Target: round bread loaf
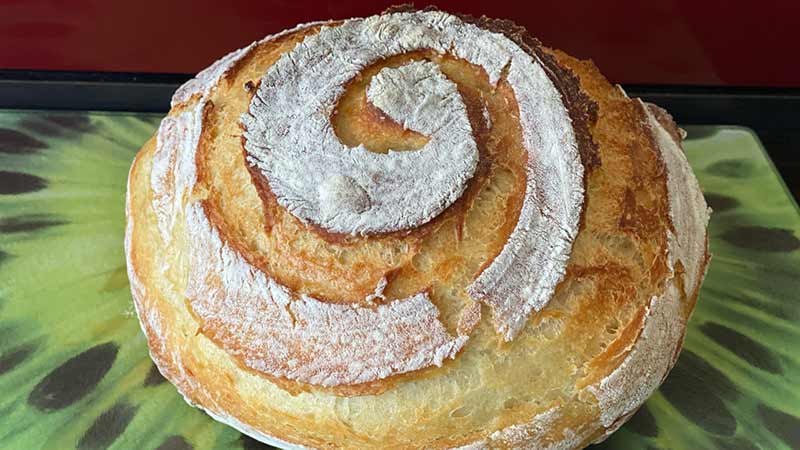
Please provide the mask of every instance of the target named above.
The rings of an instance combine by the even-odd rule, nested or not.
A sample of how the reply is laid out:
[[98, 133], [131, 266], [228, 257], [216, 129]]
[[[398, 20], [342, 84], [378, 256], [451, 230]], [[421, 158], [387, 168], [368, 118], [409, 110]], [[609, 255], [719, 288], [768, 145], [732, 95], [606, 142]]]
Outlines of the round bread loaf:
[[631, 98], [603, 78], [594, 65], [548, 48], [509, 21], [399, 8], [369, 18], [307, 24], [266, 38], [222, 58], [177, 90], [156, 135], [138, 153], [128, 180], [126, 251], [134, 303], [154, 361], [189, 403], [258, 440], [288, 448], [578, 448], [604, 438], [623, 424], [661, 383], [677, 358], [707, 265], [707, 206], [680, 146], [683, 134], [664, 110]]

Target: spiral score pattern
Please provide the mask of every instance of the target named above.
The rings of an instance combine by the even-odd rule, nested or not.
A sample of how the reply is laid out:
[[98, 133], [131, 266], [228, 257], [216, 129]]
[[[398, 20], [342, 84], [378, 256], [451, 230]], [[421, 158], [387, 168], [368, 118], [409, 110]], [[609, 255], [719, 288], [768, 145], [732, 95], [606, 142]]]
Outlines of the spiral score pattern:
[[385, 69], [373, 79], [366, 96], [383, 112], [406, 127], [431, 137], [427, 145], [418, 151], [375, 154], [362, 147], [349, 149], [339, 142], [329, 119], [349, 80], [372, 63], [399, 54], [423, 49], [452, 54], [483, 69], [493, 85], [505, 77], [514, 89], [528, 161], [526, 192], [518, 223], [501, 254], [479, 275], [469, 290], [470, 295], [492, 307], [497, 330], [509, 341], [522, 327], [531, 311], [543, 309], [564, 273], [570, 249], [576, 233], [583, 200], [583, 171], [570, 119], [560, 94], [538, 61], [502, 34], [487, 31], [441, 11], [412, 14], [389, 14], [347, 21], [335, 27], [326, 27], [283, 56], [267, 71], [243, 121], [248, 159], [262, 171], [279, 203], [298, 217], [336, 233], [365, 234], [405, 230], [427, 223], [460, 196], [477, 163], [477, 149], [464, 108], [454, 84], [446, 80], [433, 63], [416, 62], [397, 69]]
[[593, 66], [547, 48], [509, 21], [453, 15], [435, 10], [409, 12], [394, 10], [373, 17], [302, 25], [230, 53], [181, 87], [172, 98], [172, 109], [132, 167], [128, 189], [126, 251], [134, 302], [153, 357], [160, 370], [191, 403], [261, 441], [322, 447], [343, 438], [351, 444], [407, 446], [413, 435], [433, 448], [510, 446], [573, 448], [602, 438], [622, 424], [660, 383], [674, 363], [707, 262], [706, 205], [680, 148], [680, 132], [665, 111], [632, 99], [606, 81]]
[[[374, 153], [363, 147], [347, 148], [334, 133], [330, 118], [349, 81], [371, 64], [392, 56], [424, 49], [451, 55], [483, 68], [493, 86], [505, 78], [515, 91], [525, 148], [528, 153], [526, 190], [518, 221], [501, 252], [479, 273], [467, 292], [491, 308], [496, 329], [509, 341], [522, 327], [531, 311], [543, 308], [563, 275], [581, 211], [583, 170], [569, 116], [560, 95], [539, 62], [502, 34], [491, 32], [439, 11], [414, 14], [386, 14], [324, 27], [282, 56], [266, 71], [242, 121], [248, 161], [262, 172], [278, 202], [301, 220], [312, 222], [331, 232], [361, 235], [409, 230], [430, 221], [460, 197], [479, 163], [476, 143], [458, 87], [445, 77], [434, 62], [414, 61], [397, 68], [385, 68], [372, 78], [366, 93], [368, 100], [391, 119], [429, 138], [427, 145], [416, 151]], [[189, 281], [186, 292], [195, 314], [215, 328], [218, 342], [247, 366], [269, 375], [321, 386], [361, 384], [435, 365], [455, 356], [468, 339], [468, 326], [460, 327], [457, 337], [447, 333], [427, 292], [373, 306], [360, 304], [336, 305], [308, 295], [297, 295], [254, 267], [216, 232], [200, 204], [188, 199], [196, 180], [195, 158], [210, 90], [234, 63], [248, 54], [253, 45], [223, 58], [177, 92], [174, 102], [178, 104], [200, 94], [201, 100], [190, 109], [164, 121], [159, 131], [151, 179], [159, 227], [166, 242], [180, 216], [194, 236], [188, 243]], [[371, 297], [381, 298], [385, 277]]]

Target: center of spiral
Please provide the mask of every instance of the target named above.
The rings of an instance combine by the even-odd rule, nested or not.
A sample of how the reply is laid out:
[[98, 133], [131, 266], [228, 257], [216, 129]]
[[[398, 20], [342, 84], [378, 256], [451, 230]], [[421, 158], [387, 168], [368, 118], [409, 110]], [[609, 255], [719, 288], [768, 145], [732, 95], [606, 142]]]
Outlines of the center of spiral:
[[455, 110], [463, 104], [455, 84], [446, 78], [437, 64], [429, 61], [413, 61], [406, 65], [395, 68], [387, 66], [372, 78], [366, 93], [368, 101], [395, 122], [401, 125], [404, 129], [414, 131], [427, 136], [441, 130], [453, 118], [443, 112]]
[[432, 220], [459, 198], [475, 172], [478, 161], [478, 150], [465, 105], [456, 85], [444, 76], [437, 64], [429, 61], [413, 61], [400, 67], [385, 67], [372, 77], [366, 91], [367, 102], [424, 144], [418, 151], [396, 151], [413, 149], [387, 147], [385, 154], [368, 150], [363, 143], [351, 148], [336, 135], [333, 122], [338, 103], [346, 93], [350, 82], [364, 76], [363, 72], [386, 58], [428, 48], [423, 41], [418, 48], [405, 48], [400, 41], [387, 47], [381, 34], [372, 29], [377, 23], [353, 20], [334, 28], [325, 28], [279, 59], [266, 73], [247, 113], [242, 118], [249, 163], [257, 167], [268, 181], [278, 203], [302, 221], [317, 225], [329, 232], [356, 235], [368, 235], [413, 229]]
[[406, 128], [373, 103], [368, 97], [367, 92], [378, 74], [387, 69], [400, 67], [420, 59], [437, 60], [436, 56], [425, 52], [412, 52], [380, 60], [365, 68], [359, 76], [349, 82], [331, 117], [331, 121], [335, 134], [343, 144], [352, 149], [362, 146], [371, 152], [385, 154], [391, 151], [418, 151], [430, 142], [430, 137], [418, 132]]
[[[407, 130], [418, 133], [424, 136], [435, 133], [443, 128], [452, 118], [441, 112], [453, 109], [450, 103], [463, 104], [456, 86], [444, 76], [437, 64], [427, 61], [413, 61], [408, 64], [396, 68], [386, 67], [373, 77], [366, 92], [367, 100], [390, 120]], [[337, 215], [344, 213], [361, 214], [370, 208], [371, 200], [368, 194], [355, 179], [339, 174], [335, 174], [322, 181], [319, 187], [319, 197], [320, 211], [324, 220], [334, 220]], [[389, 148], [388, 153], [396, 152], [395, 148]]]

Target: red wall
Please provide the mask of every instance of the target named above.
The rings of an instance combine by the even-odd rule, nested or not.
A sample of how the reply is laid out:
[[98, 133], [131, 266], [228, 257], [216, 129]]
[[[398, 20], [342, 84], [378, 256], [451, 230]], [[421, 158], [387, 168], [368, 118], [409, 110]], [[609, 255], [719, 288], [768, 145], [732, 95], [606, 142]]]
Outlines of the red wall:
[[[514, 19], [547, 44], [584, 58], [592, 58], [612, 81], [628, 83], [758, 86], [800, 86], [800, 0], [705, 2], [701, 0], [660, 0], [518, 2], [441, 0], [436, 2], [442, 9]], [[49, 0], [0, 0], [0, 69], [41, 69], [140, 72], [195, 72], [230, 50], [300, 22], [329, 18], [342, 18], [374, 14], [396, 1], [345, 1], [269, 0], [251, 1], [221, 0]], [[431, 2], [415, 2], [419, 8]]]

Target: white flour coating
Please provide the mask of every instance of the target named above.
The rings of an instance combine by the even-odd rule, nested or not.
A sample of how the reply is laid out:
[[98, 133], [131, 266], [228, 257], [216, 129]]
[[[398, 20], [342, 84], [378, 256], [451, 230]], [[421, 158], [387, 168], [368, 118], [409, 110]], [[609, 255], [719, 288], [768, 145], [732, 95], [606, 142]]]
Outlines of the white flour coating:
[[484, 104], [482, 108], [482, 115], [484, 119], [486, 126], [486, 130], [491, 130], [492, 126], [492, 121], [491, 116], [488, 109], [486, 105]]
[[365, 302], [370, 305], [374, 304], [375, 300], [380, 299], [385, 300], [383, 293], [385, 289], [388, 284], [388, 279], [384, 275], [379, 281], [374, 292], [371, 294], [365, 297]]
[[[364, 67], [380, 58], [404, 51], [402, 47], [379, 41], [373, 27], [386, 20], [381, 16], [363, 20], [352, 20], [334, 28], [325, 28], [318, 34], [307, 38], [292, 51], [285, 54], [267, 71], [243, 121], [249, 161], [261, 169], [279, 203], [297, 217], [333, 232], [363, 235], [409, 229], [426, 223], [459, 198], [477, 165], [478, 152], [464, 104], [455, 85], [444, 77], [435, 63], [413, 62], [398, 69], [386, 68], [373, 78], [367, 92], [368, 99], [394, 120], [429, 137], [429, 142], [420, 150], [381, 154], [370, 152], [362, 145], [351, 149], [340, 142], [330, 123], [330, 117], [349, 80], [357, 76]], [[334, 178], [335, 194], [327, 194], [325, 188]]]
[[670, 217], [673, 222], [676, 235], [667, 230], [668, 244], [668, 265], [673, 274], [667, 281], [664, 293], [660, 296], [652, 298], [646, 315], [642, 333], [621, 365], [599, 383], [588, 388], [598, 399], [603, 427], [619, 426], [618, 420], [638, 408], [661, 383], [675, 362], [674, 358], [680, 345], [685, 326], [682, 315], [681, 294], [676, 278], [675, 264], [680, 260], [684, 267], [684, 286], [692, 291], [683, 294], [690, 295], [703, 279], [706, 250], [706, 227], [709, 219], [708, 210], [696, 179], [679, 145], [656, 119], [646, 105], [640, 102], [640, 107], [645, 115], [655, 142], [666, 166]]
[[195, 152], [201, 132], [202, 118], [204, 102], [199, 102], [193, 109], [182, 112], [173, 117], [168, 116], [162, 120], [157, 135], [156, 147], [153, 154], [150, 182], [153, 196], [153, 207], [162, 239], [168, 244], [171, 240], [171, 232], [182, 206], [187, 200], [196, 181]]
[[[329, 118], [348, 81], [370, 63], [392, 55], [425, 48], [451, 54], [484, 67], [492, 83], [496, 83], [507, 66], [507, 80], [514, 90], [519, 109], [523, 141], [528, 154], [526, 191], [518, 223], [501, 252], [468, 289], [471, 296], [492, 307], [495, 328], [510, 341], [526, 322], [529, 314], [544, 307], [564, 274], [569, 253], [577, 232], [583, 198], [583, 171], [570, 118], [558, 91], [539, 63], [505, 36], [482, 29], [443, 12], [401, 13], [349, 20], [334, 28], [323, 27], [319, 34], [309, 37], [292, 51], [284, 54], [267, 72], [247, 114], [243, 116], [248, 160], [262, 170], [282, 205], [299, 217], [326, 226], [337, 225], [324, 222], [319, 210], [319, 184], [333, 175], [345, 175], [366, 192], [373, 206], [389, 198], [378, 190], [382, 185], [407, 176], [409, 168], [399, 162], [425, 152], [402, 152], [386, 155], [372, 154], [360, 148], [346, 150], [334, 134]], [[359, 220], [338, 231], [362, 233], [388, 231], [401, 224], [385, 224], [382, 218], [370, 216], [371, 207], [360, 215], [347, 215]], [[415, 184], [427, 186], [438, 181], [441, 167], [421, 167], [414, 170]], [[410, 188], [402, 193], [418, 204], [425, 204], [426, 198], [418, 198], [418, 188]], [[439, 189], [453, 189], [452, 183], [439, 183]], [[361, 197], [349, 194], [346, 199]]]
[[489, 449], [488, 443], [485, 439], [480, 441], [477, 441], [463, 446], [452, 448], [452, 450], [484, 450]]
[[591, 444], [598, 444], [604, 442], [608, 437], [614, 433], [626, 423], [638, 410], [638, 408], [632, 410], [628, 413], [616, 419], [616, 420], [610, 427], [606, 428], [601, 435], [593, 440]]
[[706, 250], [706, 231], [710, 216], [708, 208], [698, 182], [680, 146], [656, 119], [649, 105], [641, 104], [645, 112], [650, 127], [667, 169], [667, 183], [670, 208], [669, 215], [676, 234], [669, 233], [669, 266], [673, 269], [676, 262], [681, 261], [685, 269], [683, 275], [684, 286], [687, 291], [683, 294], [690, 296], [695, 288], [699, 286], [703, 273], [699, 270], [705, 264]]
[[327, 303], [305, 296], [296, 297], [290, 291], [247, 263], [243, 257], [223, 242], [208, 220], [199, 202], [187, 206], [186, 219], [192, 238], [188, 255], [189, 275], [186, 293], [193, 310], [207, 326], [206, 335], [223, 347], [228, 353], [237, 357], [249, 368], [276, 376], [320, 386], [352, 385], [368, 382], [434, 365], [440, 366], [446, 358], [453, 358], [468, 338], [464, 336], [451, 337], [438, 319], [439, 312], [426, 296], [421, 294], [375, 307]]
[[465, 106], [456, 86], [442, 74], [437, 64], [430, 62], [416, 61], [398, 68], [383, 68], [371, 81], [366, 94], [371, 103], [405, 128], [430, 137], [429, 142], [420, 151], [393, 153], [382, 155], [371, 153], [379, 161], [389, 158], [397, 160], [375, 169], [387, 176], [378, 181], [372, 190], [379, 198], [372, 218], [362, 214], [354, 220], [372, 222], [376, 219], [385, 224], [375, 228], [392, 231], [421, 225], [437, 215], [461, 196], [477, 165], [478, 151]]
[[526, 191], [518, 221], [501, 252], [468, 288], [468, 294], [492, 307], [495, 327], [510, 342], [525, 324], [532, 310], [539, 311], [547, 305], [557, 285], [563, 277], [572, 245], [576, 236], [584, 197], [582, 181], [584, 172], [570, 118], [559, 93], [540, 65], [524, 53], [513, 57], [508, 73], [508, 81], [513, 88], [519, 108], [524, 145], [528, 153]]
[[521, 448], [541, 450], [570, 450], [578, 448], [593, 432], [595, 426], [585, 426], [583, 431], [579, 432], [569, 429], [564, 429], [562, 437], [560, 441], [548, 443], [542, 440], [542, 436], [548, 435], [554, 428], [563, 415], [560, 407], [554, 407], [546, 411], [536, 415], [530, 422], [513, 425], [493, 433], [489, 436], [492, 442], [500, 442], [511, 448]]
[[372, 205], [369, 195], [358, 183], [356, 180], [346, 176], [337, 174], [329, 177], [319, 184], [318, 190], [319, 208], [320, 215], [328, 221], [337, 222], [343, 215], [353, 215], [358, 216], [368, 210]]

